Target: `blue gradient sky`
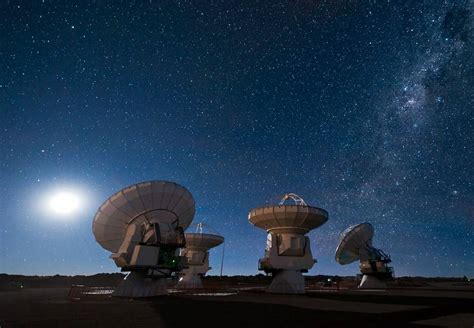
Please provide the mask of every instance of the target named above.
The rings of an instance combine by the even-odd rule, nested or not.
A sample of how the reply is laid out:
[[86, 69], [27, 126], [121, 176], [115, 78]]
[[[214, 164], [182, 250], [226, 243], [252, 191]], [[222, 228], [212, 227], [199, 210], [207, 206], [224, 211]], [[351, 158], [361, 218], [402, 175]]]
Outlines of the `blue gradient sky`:
[[[129, 184], [151, 179], [173, 180], [189, 188], [198, 206], [195, 221], [205, 221], [227, 238], [224, 274], [255, 274], [265, 246], [265, 232], [248, 224], [247, 217], [250, 208], [278, 202], [284, 192], [296, 192], [312, 205], [326, 209], [331, 216], [325, 225], [309, 234], [317, 263], [309, 274], [353, 275], [358, 272], [357, 264], [341, 266], [332, 259], [341, 233], [347, 226], [368, 220], [376, 229], [374, 245], [391, 254], [396, 275], [451, 276], [474, 275], [473, 138], [474, 79], [473, 56], [473, 7], [469, 2], [418, 1], [414, 2], [276, 1], [244, 5], [241, 1], [146, 3], [31, 3], [10, 1], [0, 4], [0, 138], [1, 142], [0, 179], [0, 272], [31, 274], [88, 274], [119, 271], [91, 235], [91, 223], [96, 209], [110, 195]], [[45, 200], [57, 190], [72, 189], [84, 199], [80, 212], [64, 219], [45, 209]], [[221, 248], [211, 254], [212, 275], [219, 272]]]

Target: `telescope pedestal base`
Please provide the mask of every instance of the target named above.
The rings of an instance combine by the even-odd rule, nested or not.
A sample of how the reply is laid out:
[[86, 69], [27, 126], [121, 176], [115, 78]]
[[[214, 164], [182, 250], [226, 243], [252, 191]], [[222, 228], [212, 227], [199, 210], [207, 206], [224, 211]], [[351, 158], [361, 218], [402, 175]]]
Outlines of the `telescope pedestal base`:
[[269, 293], [292, 294], [305, 294], [305, 283], [303, 275], [300, 271], [293, 271], [283, 270], [273, 273], [273, 277], [272, 281], [270, 285], [265, 291]]
[[363, 275], [361, 282], [358, 288], [365, 289], [383, 289], [387, 288], [386, 282], [372, 275]]
[[135, 272], [131, 271], [127, 276], [119, 285], [115, 290], [112, 295], [116, 297], [148, 297], [164, 295], [168, 295], [167, 288], [167, 282], [165, 278], [154, 279], [150, 278], [145, 274], [140, 272]]
[[190, 274], [186, 274], [179, 279], [178, 284], [177, 283], [178, 288], [189, 289], [196, 289], [203, 288], [203, 287], [200, 275]]

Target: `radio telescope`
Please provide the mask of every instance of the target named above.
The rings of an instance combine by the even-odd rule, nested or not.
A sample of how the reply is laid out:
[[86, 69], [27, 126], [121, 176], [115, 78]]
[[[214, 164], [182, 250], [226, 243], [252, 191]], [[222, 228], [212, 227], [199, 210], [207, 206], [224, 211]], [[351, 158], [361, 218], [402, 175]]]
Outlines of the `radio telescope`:
[[211, 268], [209, 265], [209, 249], [216, 247], [224, 242], [224, 238], [219, 235], [207, 233], [203, 233], [204, 223], [198, 223], [195, 233], [185, 232], [186, 244], [186, 248], [182, 249], [180, 255], [187, 258], [188, 267], [183, 269], [178, 284], [179, 288], [202, 288], [201, 276], [204, 276]]
[[137, 297], [144, 297], [167, 294], [166, 278], [186, 267], [186, 258], [179, 255], [179, 248], [185, 246], [184, 230], [190, 225], [195, 213], [195, 202], [190, 192], [178, 184], [166, 181], [149, 181], [132, 185], [121, 190], [113, 195], [102, 204], [95, 215], [92, 228], [96, 241], [105, 249], [111, 252], [111, 257], [121, 270], [130, 272], [114, 292], [114, 296]]
[[360, 270], [363, 275], [359, 288], [386, 288], [386, 280], [393, 277], [393, 268], [388, 266], [391, 261], [390, 257], [381, 250], [372, 246], [372, 241], [374, 233], [373, 226], [369, 223], [363, 223], [347, 228], [341, 235], [341, 239], [336, 251], [335, 257], [336, 261], [342, 265], [346, 265], [360, 259]]
[[[248, 220], [254, 225], [267, 231], [267, 241], [264, 257], [259, 260], [259, 270], [272, 274], [273, 279], [266, 292], [274, 293], [301, 294], [305, 292], [305, 284], [302, 272], [306, 272], [311, 269], [316, 261], [312, 256], [310, 244], [310, 240], [305, 234], [325, 223], [328, 219], [328, 214], [325, 210], [307, 205], [305, 201], [297, 195], [291, 193], [285, 195], [279, 205], [262, 207], [253, 209], [249, 212]], [[284, 205], [287, 200], [293, 200], [295, 205]]]

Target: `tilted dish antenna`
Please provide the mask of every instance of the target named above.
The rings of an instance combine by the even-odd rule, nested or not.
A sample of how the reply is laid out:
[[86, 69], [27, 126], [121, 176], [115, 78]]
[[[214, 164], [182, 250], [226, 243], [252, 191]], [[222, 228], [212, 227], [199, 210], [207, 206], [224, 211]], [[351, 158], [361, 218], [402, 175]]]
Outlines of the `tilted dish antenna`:
[[[284, 195], [279, 205], [256, 208], [251, 210], [248, 216], [249, 223], [267, 231], [267, 244], [264, 257], [259, 260], [259, 269], [272, 275], [272, 282], [266, 292], [275, 293], [300, 294], [305, 292], [305, 284], [302, 272], [306, 272], [313, 267], [315, 261], [312, 256], [309, 238], [305, 234], [325, 223], [328, 219], [328, 212], [322, 209], [308, 205], [303, 199], [294, 193], [289, 193]], [[284, 204], [289, 199], [293, 200], [296, 204], [288, 205]]]
[[186, 265], [186, 258], [179, 256], [179, 248], [185, 246], [184, 230], [190, 225], [195, 213], [195, 202], [190, 192], [185, 188], [177, 183], [166, 181], [148, 181], [129, 186], [114, 194], [101, 205], [94, 218], [92, 229], [96, 240], [102, 247], [112, 253], [111, 257], [122, 271], [131, 272], [115, 291], [114, 296], [140, 297], [166, 294], [166, 282], [164, 278], [169, 277], [175, 272], [182, 270]]
[[361, 223], [348, 228], [341, 234], [341, 238], [335, 254], [336, 261], [342, 265], [348, 264], [358, 260], [360, 261], [360, 269], [363, 276], [359, 288], [386, 288], [385, 281], [393, 277], [393, 268], [387, 265], [392, 262], [390, 256], [383, 252], [383, 251], [372, 246], [372, 242], [374, 233], [374, 227], [369, 223]]

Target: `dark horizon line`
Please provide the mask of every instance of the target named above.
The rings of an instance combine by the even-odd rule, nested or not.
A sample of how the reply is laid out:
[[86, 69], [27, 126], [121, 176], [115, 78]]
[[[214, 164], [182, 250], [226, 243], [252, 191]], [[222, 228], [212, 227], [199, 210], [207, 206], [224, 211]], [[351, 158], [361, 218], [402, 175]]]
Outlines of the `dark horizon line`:
[[[11, 276], [34, 277], [75, 277], [77, 276], [90, 277], [98, 275], [105, 275], [118, 274], [125, 275], [128, 273], [118, 272], [103, 272], [92, 274], [84, 274], [66, 275], [62, 274], [42, 275], [26, 274], [12, 273], [8, 273], [0, 272], [0, 276]], [[403, 276], [395, 277], [395, 279], [406, 278], [412, 278], [435, 279], [461, 279], [464, 277], [470, 277], [470, 274], [465, 274], [461, 276]], [[330, 277], [351, 278], [355, 278], [359, 274], [353, 275], [333, 275], [329, 274], [307, 275], [304, 274], [305, 277]], [[241, 275], [237, 274], [229, 275], [222, 275], [222, 277], [248, 277], [264, 276], [266, 274], [258, 273], [253, 275]], [[221, 277], [220, 275], [207, 275], [204, 277]], [[474, 280], [474, 274], [471, 274], [473, 278]]]

